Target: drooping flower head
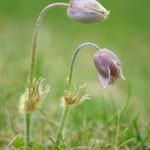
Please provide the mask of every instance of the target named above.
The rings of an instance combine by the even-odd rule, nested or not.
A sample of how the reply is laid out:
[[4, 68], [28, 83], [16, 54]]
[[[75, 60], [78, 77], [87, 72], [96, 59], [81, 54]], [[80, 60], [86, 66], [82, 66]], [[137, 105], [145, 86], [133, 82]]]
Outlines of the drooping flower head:
[[103, 49], [103, 50], [99, 52], [94, 55], [94, 60], [98, 73], [100, 80], [104, 88], [105, 88], [110, 84], [112, 84], [121, 77], [121, 78], [125, 80], [125, 79], [122, 73], [121, 63], [118, 57], [112, 52], [106, 49]]
[[100, 3], [95, 0], [71, 0], [70, 6], [68, 10], [68, 13], [69, 17], [81, 23], [86, 23], [86, 24], [90, 23], [94, 23], [99, 22], [105, 19], [106, 19], [109, 14], [109, 10], [108, 12]]

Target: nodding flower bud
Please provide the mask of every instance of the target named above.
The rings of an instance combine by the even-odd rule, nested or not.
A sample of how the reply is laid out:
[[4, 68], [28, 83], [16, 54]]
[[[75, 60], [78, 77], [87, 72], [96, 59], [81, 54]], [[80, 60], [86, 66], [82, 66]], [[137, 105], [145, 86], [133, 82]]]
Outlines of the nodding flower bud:
[[30, 90], [28, 86], [24, 94], [21, 96], [20, 101], [20, 110], [26, 112], [26, 113], [30, 113], [34, 111], [35, 111], [40, 108], [41, 101], [42, 101], [44, 97], [49, 91], [49, 87], [47, 86], [43, 86], [43, 82], [44, 80], [40, 78], [39, 80], [34, 79], [33, 84], [33, 86]]
[[90, 23], [94, 23], [99, 22], [105, 19], [106, 19], [109, 14], [109, 10], [108, 12], [100, 3], [95, 0], [71, 0], [71, 3], [69, 8], [68, 9], [68, 16], [74, 20], [78, 21], [77, 22], [89, 24]]
[[121, 64], [119, 59], [115, 54], [110, 51], [106, 49], [103, 49], [102, 51], [95, 54], [94, 59], [95, 64], [98, 71], [100, 80], [104, 88], [106, 88], [108, 84], [113, 84], [116, 79], [117, 81], [120, 77], [125, 80], [125, 79], [122, 73]]
[[84, 95], [86, 87], [86, 83], [85, 85], [79, 87], [75, 87], [72, 92], [66, 94], [63, 98], [66, 106], [70, 107], [80, 103], [86, 99], [89, 99], [89, 95], [88, 94]]

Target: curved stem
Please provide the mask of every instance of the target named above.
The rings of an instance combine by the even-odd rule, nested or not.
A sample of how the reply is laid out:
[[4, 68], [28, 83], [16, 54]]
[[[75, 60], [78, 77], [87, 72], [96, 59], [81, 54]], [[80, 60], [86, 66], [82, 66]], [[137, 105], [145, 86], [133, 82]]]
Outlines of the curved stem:
[[29, 80], [29, 88], [31, 88], [33, 83], [33, 79], [35, 66], [35, 61], [36, 53], [37, 43], [38, 33], [41, 20], [43, 16], [46, 12], [47, 10], [51, 8], [56, 6], [60, 6], [69, 7], [70, 4], [66, 3], [54, 3], [52, 4], [51, 4], [45, 7], [41, 12], [37, 20], [34, 33], [33, 40], [32, 54], [31, 65]]
[[90, 43], [84, 43], [79, 46], [76, 50], [73, 55], [71, 64], [68, 78], [67, 91], [69, 93], [71, 89], [71, 85], [73, 70], [74, 66], [77, 55], [81, 49], [87, 46], [89, 46], [93, 47], [98, 51], [102, 50], [95, 44], [93, 43], [88, 42]]
[[[39, 29], [40, 23], [44, 14], [46, 13], [48, 9], [56, 6], [60, 6], [69, 7], [70, 4], [66, 3], [52, 3], [54, 4], [50, 4], [43, 9], [37, 19], [35, 28], [33, 38], [32, 56], [31, 59], [31, 65], [29, 77], [29, 92], [32, 87], [33, 85], [34, 72], [35, 68], [36, 48], [37, 48], [37, 42]], [[25, 113], [25, 123], [26, 121], [25, 126], [25, 150], [29, 145], [30, 147], [30, 139], [31, 123], [31, 114]]]
[[[90, 46], [96, 48], [97, 51], [100, 51], [100, 49], [96, 44], [92, 43], [83, 43], [85, 44], [81, 44], [76, 50], [73, 55], [71, 64], [70, 68], [68, 81], [67, 84], [67, 92], [68, 94], [71, 90], [71, 84], [72, 76], [74, 65], [77, 55], [81, 49], [85, 47], [86, 46]], [[59, 149], [58, 148], [60, 142], [60, 139], [64, 126], [67, 115], [69, 111], [69, 107], [65, 106], [65, 108], [62, 118], [60, 125], [60, 126], [57, 137], [56, 142], [55, 149]]]

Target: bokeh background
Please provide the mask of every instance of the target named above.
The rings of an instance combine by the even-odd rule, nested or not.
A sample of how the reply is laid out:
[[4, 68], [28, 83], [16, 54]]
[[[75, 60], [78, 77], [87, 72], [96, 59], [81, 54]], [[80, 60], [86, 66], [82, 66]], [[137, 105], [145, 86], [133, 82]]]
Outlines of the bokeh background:
[[[85, 42], [94, 42], [102, 48], [107, 48], [113, 51], [120, 59], [122, 63], [123, 71], [126, 81], [120, 80], [113, 86], [109, 86], [107, 89], [103, 89], [99, 81], [96, 69], [93, 62], [94, 49], [90, 48], [85, 48], [78, 56], [73, 76], [73, 82], [79, 85], [87, 83], [87, 88], [86, 93], [91, 94], [91, 99], [72, 109], [68, 117], [67, 126], [67, 132], [69, 136], [69, 144], [73, 145], [81, 132], [85, 129], [91, 128], [95, 131], [90, 131], [91, 135], [90, 139], [97, 139], [103, 137], [104, 142], [108, 141], [114, 143], [114, 138], [116, 134], [117, 118], [116, 113], [123, 109], [129, 99], [129, 103], [122, 120], [123, 129], [128, 128], [126, 139], [135, 138], [129, 145], [129, 147], [140, 145], [137, 149], [143, 149], [142, 144], [148, 146], [150, 139], [149, 117], [150, 115], [150, 25], [149, 12], [150, 0], [101, 0], [102, 5], [109, 10], [111, 10], [111, 14], [107, 20], [101, 23], [88, 25], [78, 23], [67, 17], [66, 8], [54, 8], [47, 12], [43, 19], [40, 29], [37, 58], [36, 71], [35, 75], [37, 78], [42, 76], [51, 87], [51, 92], [47, 95], [40, 111], [34, 113], [34, 118], [33, 139], [39, 143], [46, 144], [50, 142], [49, 137], [56, 138], [58, 124], [63, 110], [61, 98], [64, 94], [65, 87], [72, 55], [77, 46]], [[0, 147], [5, 147], [16, 134], [23, 135], [23, 114], [18, 109], [20, 95], [24, 92], [26, 83], [28, 76], [30, 64], [32, 43], [33, 33], [37, 17], [41, 10], [47, 5], [57, 1], [51, 0], [0, 0]], [[84, 145], [88, 135], [79, 141], [80, 145]], [[110, 119], [111, 123], [107, 124]], [[70, 2], [66, 0], [62, 2]], [[106, 134], [111, 132], [113, 134]]]

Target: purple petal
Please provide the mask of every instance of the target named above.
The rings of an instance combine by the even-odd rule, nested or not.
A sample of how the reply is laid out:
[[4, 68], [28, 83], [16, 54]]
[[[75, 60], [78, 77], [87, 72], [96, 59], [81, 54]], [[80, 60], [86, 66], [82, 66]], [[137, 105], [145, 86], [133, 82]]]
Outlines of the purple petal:
[[105, 89], [108, 85], [110, 80], [110, 69], [108, 67], [108, 76], [107, 77], [100, 74], [98, 74], [100, 81]]
[[103, 75], [98, 74], [100, 81], [105, 89], [107, 87], [109, 82], [109, 78], [107, 77], [101, 76]]
[[101, 53], [103, 52], [99, 53], [96, 53], [94, 56], [94, 60], [97, 70], [98, 71], [100, 75], [105, 76], [105, 78], [108, 78], [110, 73], [110, 68], [109, 70], [107, 59], [106, 60], [107, 56], [105, 56], [105, 53]]
[[120, 76], [123, 80], [126, 80], [123, 74], [122, 73], [121, 71]]

